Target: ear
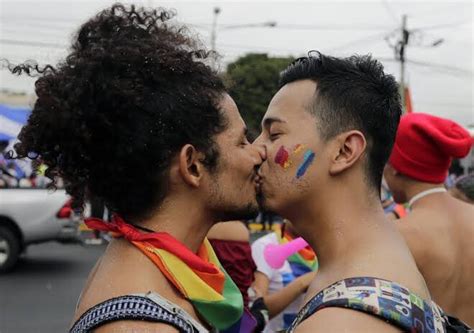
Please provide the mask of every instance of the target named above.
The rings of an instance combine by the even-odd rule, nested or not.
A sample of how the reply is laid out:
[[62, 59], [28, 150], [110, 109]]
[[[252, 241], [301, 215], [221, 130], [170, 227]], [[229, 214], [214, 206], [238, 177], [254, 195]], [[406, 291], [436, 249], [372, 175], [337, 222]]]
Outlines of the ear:
[[389, 163], [387, 163], [385, 167], [385, 169], [388, 173], [389, 175], [394, 176], [395, 176], [399, 175], [399, 172]]
[[363, 134], [359, 131], [354, 130], [352, 131], [346, 132], [340, 135], [336, 138], [337, 150], [331, 162], [330, 166], [329, 171], [331, 175], [335, 175], [340, 173], [348, 169], [354, 165], [360, 159], [364, 152], [366, 148], [367, 144], [366, 140]]
[[190, 144], [186, 144], [186, 145], [182, 147], [179, 153], [178, 158], [179, 168], [179, 172], [184, 182], [191, 186], [195, 187], [199, 187], [201, 181], [203, 176], [204, 167], [201, 161], [204, 157], [202, 153], [196, 150], [194, 146]]

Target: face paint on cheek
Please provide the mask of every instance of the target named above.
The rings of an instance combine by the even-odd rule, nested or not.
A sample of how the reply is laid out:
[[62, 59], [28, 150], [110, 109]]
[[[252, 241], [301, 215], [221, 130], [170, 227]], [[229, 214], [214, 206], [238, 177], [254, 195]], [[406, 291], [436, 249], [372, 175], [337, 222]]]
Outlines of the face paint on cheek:
[[283, 147], [285, 146], [281, 146], [278, 151], [275, 157], [274, 161], [282, 167], [286, 169], [290, 166], [289, 155], [288, 151]]
[[315, 157], [315, 153], [313, 151], [309, 150], [307, 150], [304, 155], [303, 161], [298, 168], [296, 175], [297, 180], [298, 179], [302, 177], [306, 172], [308, 168], [313, 162]]
[[300, 144], [297, 144], [293, 149], [293, 154], [295, 155], [299, 153], [304, 149], [304, 145]]

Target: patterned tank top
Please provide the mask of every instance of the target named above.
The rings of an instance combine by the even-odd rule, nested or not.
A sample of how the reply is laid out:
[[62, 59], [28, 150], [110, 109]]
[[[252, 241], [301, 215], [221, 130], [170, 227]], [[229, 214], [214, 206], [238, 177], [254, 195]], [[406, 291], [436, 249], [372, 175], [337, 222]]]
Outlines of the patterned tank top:
[[193, 318], [184, 310], [177, 305], [165, 299], [158, 294], [153, 292], [145, 294], [137, 294], [121, 296], [107, 300], [93, 307], [84, 313], [74, 324], [68, 333], [84, 333], [91, 332], [95, 329], [110, 322], [125, 320], [133, 320], [164, 323], [175, 328], [181, 333], [215, 333], [215, 330], [210, 331], [204, 327]]
[[355, 277], [338, 281], [320, 292], [309, 301], [299, 312], [296, 318], [288, 329], [287, 333], [292, 333], [299, 324], [316, 312], [326, 307], [341, 307], [359, 311], [373, 315], [407, 332], [442, 333], [447, 332], [446, 328], [447, 318], [442, 311], [434, 302], [424, 300], [404, 287], [392, 281], [369, 277]]

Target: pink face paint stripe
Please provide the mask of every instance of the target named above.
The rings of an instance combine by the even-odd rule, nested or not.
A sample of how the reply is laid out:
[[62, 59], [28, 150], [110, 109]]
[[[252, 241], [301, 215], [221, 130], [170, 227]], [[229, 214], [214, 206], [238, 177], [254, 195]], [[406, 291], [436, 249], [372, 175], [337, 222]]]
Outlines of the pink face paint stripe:
[[281, 167], [285, 167], [286, 162], [288, 161], [289, 155], [288, 151], [283, 147], [285, 146], [281, 146], [278, 151], [275, 157], [275, 163], [279, 164]]

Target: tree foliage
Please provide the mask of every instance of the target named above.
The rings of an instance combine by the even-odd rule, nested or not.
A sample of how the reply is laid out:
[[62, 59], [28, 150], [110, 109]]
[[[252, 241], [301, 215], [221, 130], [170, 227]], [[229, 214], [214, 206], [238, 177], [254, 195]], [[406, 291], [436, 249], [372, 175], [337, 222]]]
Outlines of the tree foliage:
[[257, 136], [260, 131], [260, 122], [273, 96], [278, 90], [279, 73], [286, 68], [293, 58], [284, 58], [270, 57], [266, 54], [257, 54], [253, 53], [241, 57], [234, 62], [229, 64], [225, 75], [225, 79], [229, 87], [229, 92], [236, 102], [249, 130], [249, 136], [252, 140]]

